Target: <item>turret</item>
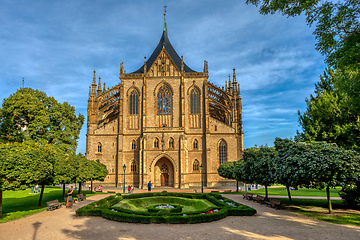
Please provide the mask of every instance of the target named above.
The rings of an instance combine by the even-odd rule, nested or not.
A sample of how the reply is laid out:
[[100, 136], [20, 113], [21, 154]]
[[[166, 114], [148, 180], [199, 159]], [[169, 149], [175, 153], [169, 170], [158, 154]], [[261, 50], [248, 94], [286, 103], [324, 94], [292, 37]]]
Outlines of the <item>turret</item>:
[[204, 73], [207, 73], [208, 75], [208, 63], [205, 59], [204, 64]]
[[96, 72], [94, 69], [93, 73], [94, 73], [92, 85], [91, 84], [92, 88], [92, 99], [95, 99], [96, 95], [96, 85], [97, 87], [96, 82], [96, 74], [95, 76]]
[[102, 90], [101, 89], [101, 77], [99, 77], [98, 88], [97, 93], [98, 97], [100, 95]]
[[144, 58], [144, 73], [145, 75], [147, 70], [146, 59], [146, 55]]

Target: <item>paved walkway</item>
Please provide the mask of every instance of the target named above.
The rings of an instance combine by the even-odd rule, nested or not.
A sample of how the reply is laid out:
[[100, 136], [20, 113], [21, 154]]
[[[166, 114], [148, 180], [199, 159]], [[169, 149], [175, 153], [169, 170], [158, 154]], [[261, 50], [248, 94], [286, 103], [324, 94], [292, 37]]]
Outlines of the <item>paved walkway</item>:
[[291, 212], [284, 210], [276, 210], [250, 201], [244, 200], [241, 195], [226, 195], [226, 197], [255, 208], [258, 212], [256, 216], [242, 217], [228, 217], [219, 221], [209, 223], [182, 225], [158, 224], [134, 224], [111, 221], [100, 217], [75, 217], [75, 210], [80, 207], [107, 196], [108, 195], [95, 195], [82, 202], [74, 204], [73, 208], [69, 209], [63, 208], [49, 212], [45, 211], [22, 219], [6, 223], [0, 224], [0, 240], [25, 239], [48, 239], [52, 240], [63, 239], [98, 239], [115, 240], [156, 239], [160, 240], [165, 239], [219, 239], [223, 240], [246, 239], [268, 239], [272, 240], [285, 239], [337, 239], [356, 240], [360, 239], [360, 227], [338, 225], [319, 221]]

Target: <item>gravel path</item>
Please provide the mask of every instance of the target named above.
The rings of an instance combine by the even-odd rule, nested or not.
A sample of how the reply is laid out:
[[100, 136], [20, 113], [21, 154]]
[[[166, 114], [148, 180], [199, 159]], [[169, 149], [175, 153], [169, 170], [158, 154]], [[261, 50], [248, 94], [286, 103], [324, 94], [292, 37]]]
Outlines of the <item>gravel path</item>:
[[82, 202], [74, 204], [73, 208], [69, 209], [63, 208], [57, 210], [43, 212], [21, 219], [6, 223], [0, 224], [0, 240], [25, 239], [48, 239], [52, 240], [63, 239], [97, 239], [116, 240], [155, 239], [159, 240], [164, 239], [168, 240], [177, 239], [219, 239], [223, 240], [230, 239], [268, 239], [272, 240], [276, 239], [328, 239], [335, 240], [337, 239], [356, 240], [360, 239], [360, 227], [338, 225], [319, 221], [291, 212], [284, 210], [276, 210], [250, 201], [244, 200], [241, 195], [226, 195], [226, 197], [255, 208], [258, 212], [257, 216], [245, 217], [228, 217], [219, 221], [207, 223], [188, 225], [150, 224], [134, 224], [117, 222], [104, 219], [100, 217], [75, 217], [75, 210], [80, 207], [107, 196], [108, 195], [95, 195]]

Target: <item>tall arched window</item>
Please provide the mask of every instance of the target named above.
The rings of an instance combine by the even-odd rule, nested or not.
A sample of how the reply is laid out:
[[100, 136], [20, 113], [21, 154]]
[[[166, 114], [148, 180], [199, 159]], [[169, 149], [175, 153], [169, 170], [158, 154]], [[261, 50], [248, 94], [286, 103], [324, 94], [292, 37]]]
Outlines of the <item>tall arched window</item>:
[[154, 143], [154, 148], [159, 148], [159, 139], [157, 138], [155, 138]]
[[219, 165], [220, 165], [226, 162], [227, 160], [227, 149], [226, 142], [224, 140], [220, 140], [222, 141], [219, 144]]
[[102, 151], [102, 144], [99, 142], [98, 141], [97, 148], [97, 152], [101, 153]]
[[133, 160], [131, 163], [131, 172], [136, 172], [137, 171], [136, 168], [136, 162]]
[[196, 138], [193, 142], [193, 149], [198, 149], [198, 142]]
[[193, 171], [199, 171], [199, 161], [197, 160], [196, 159], [193, 163]]
[[138, 114], [138, 96], [139, 96], [137, 91], [135, 90], [133, 90], [130, 95], [130, 113], [131, 115], [135, 115]]
[[131, 148], [132, 150], [136, 150], [136, 146], [137, 148], [136, 143], [136, 142], [134, 139], [131, 144]]
[[193, 114], [198, 114], [199, 112], [199, 93], [197, 89], [193, 88], [191, 91], [190, 96], [190, 111], [191, 109], [190, 113]]
[[158, 115], [162, 115], [171, 114], [171, 93], [168, 87], [164, 85], [160, 87], [160, 88], [157, 95], [157, 113]]
[[174, 140], [175, 139], [171, 138], [169, 140], [169, 148], [174, 148]]

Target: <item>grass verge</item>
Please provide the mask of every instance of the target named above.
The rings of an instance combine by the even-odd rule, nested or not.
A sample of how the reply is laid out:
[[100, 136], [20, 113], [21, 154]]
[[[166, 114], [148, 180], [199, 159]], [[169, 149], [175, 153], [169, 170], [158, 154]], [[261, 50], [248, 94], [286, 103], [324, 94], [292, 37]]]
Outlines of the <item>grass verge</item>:
[[289, 209], [300, 214], [317, 219], [323, 221], [339, 224], [343, 224], [350, 225], [360, 226], [360, 211], [349, 209], [347, 207], [341, 200], [332, 200], [333, 213], [328, 215], [327, 200], [325, 199], [292, 199], [293, 203], [291, 206], [288, 199], [280, 199], [283, 205], [287, 206]]
[[[315, 189], [299, 188], [299, 190], [291, 190], [291, 196], [305, 196], [322, 197], [326, 197], [326, 191], [325, 189], [321, 190]], [[268, 188], [268, 194], [271, 195], [283, 196], [287, 196], [287, 190], [283, 187], [271, 187], [273, 188]], [[333, 189], [330, 189], [330, 196], [333, 197], [339, 197], [338, 193], [341, 189], [341, 187], [337, 187]], [[262, 189], [247, 191], [257, 195], [265, 195], [265, 190], [264, 188]], [[224, 194], [239, 194], [244, 195], [246, 191], [243, 191], [239, 192], [229, 192], [231, 193], [224, 192]]]
[[[31, 190], [29, 189], [21, 191], [3, 191], [3, 203], [2, 208], [3, 214], [0, 218], [0, 223], [8, 222], [11, 221], [38, 213], [47, 209], [46, 202], [51, 201], [57, 199], [61, 202], [63, 202], [62, 195], [62, 188], [51, 186], [46, 186], [45, 188], [41, 207], [38, 206], [39, 196], [40, 198], [40, 193], [36, 194], [30, 194]], [[87, 196], [91, 196], [99, 193], [90, 194], [90, 191], [82, 191], [83, 194]], [[77, 195], [79, 191], [74, 191], [73, 196]]]

